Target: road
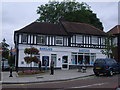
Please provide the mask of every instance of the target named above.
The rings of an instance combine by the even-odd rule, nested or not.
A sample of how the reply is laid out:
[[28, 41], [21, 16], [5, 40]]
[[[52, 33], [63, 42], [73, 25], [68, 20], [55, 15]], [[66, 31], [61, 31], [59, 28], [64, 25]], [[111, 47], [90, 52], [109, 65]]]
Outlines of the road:
[[[7, 84], [2, 86], [3, 90], [12, 90], [14, 89], [12, 88], [17, 88], [14, 90], [28, 90], [28, 88], [33, 88], [30, 90], [33, 90], [34, 87], [34, 90], [48, 90], [46, 89], [51, 90], [51, 89], [53, 90], [73, 90], [71, 89], [76, 90], [76, 89], [79, 90], [83, 89], [86, 90], [90, 89], [93, 90], [95, 89], [100, 90], [115, 90], [114, 88], [120, 84], [120, 74], [116, 74], [118, 75], [110, 76], [98, 76], [100, 77], [92, 76], [86, 77], [72, 80], [64, 81], [50, 82], [38, 83], [22, 84]], [[12, 89], [10, 89], [11, 87]], [[49, 87], [50, 89], [48, 89]]]

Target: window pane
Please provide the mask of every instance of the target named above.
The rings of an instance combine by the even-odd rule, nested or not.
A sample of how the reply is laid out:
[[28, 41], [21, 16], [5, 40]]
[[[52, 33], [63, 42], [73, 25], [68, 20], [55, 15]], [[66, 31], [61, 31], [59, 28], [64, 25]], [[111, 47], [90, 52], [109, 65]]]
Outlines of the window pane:
[[27, 43], [27, 36], [28, 35], [24, 34], [22, 36], [22, 43]]
[[93, 44], [97, 44], [98, 42], [98, 38], [96, 37], [92, 37], [92, 42]]
[[45, 44], [45, 36], [37, 36], [37, 43], [40, 44]]
[[63, 37], [56, 37], [56, 45], [62, 45], [63, 43]]
[[81, 35], [78, 35], [77, 38], [77, 43], [82, 43], [83, 40]]

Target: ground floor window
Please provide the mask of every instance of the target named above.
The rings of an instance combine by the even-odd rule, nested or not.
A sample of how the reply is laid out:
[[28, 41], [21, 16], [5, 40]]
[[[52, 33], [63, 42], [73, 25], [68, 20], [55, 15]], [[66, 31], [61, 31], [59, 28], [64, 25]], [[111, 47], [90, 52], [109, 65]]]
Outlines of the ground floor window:
[[94, 65], [93, 64], [96, 58], [96, 54], [94, 53], [72, 53], [72, 57], [71, 61], [73, 65], [78, 65], [83, 63], [83, 60], [85, 60], [85, 63], [90, 65]]
[[46, 66], [45, 65], [49, 66], [49, 56], [42, 56], [42, 66]]

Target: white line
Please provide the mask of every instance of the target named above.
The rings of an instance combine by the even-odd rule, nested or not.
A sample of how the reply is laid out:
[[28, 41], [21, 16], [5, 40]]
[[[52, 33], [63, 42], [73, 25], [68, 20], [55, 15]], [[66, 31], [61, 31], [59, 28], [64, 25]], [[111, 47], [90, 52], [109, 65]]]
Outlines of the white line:
[[99, 84], [99, 86], [107, 83], [98, 83], [96, 84], [87, 85], [83, 86], [75, 87], [70, 87], [73, 88], [84, 88], [94, 86], [98, 86]]

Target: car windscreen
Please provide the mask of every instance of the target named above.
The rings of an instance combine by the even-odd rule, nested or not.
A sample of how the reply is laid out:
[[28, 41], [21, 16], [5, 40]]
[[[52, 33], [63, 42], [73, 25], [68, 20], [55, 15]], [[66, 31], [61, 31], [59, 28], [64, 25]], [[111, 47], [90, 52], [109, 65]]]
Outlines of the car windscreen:
[[95, 64], [102, 64], [100, 65], [105, 64], [105, 61], [102, 59], [97, 59], [95, 62]]
[[106, 64], [110, 64], [109, 65], [117, 63], [114, 59], [108, 59], [110, 60], [106, 60]]

